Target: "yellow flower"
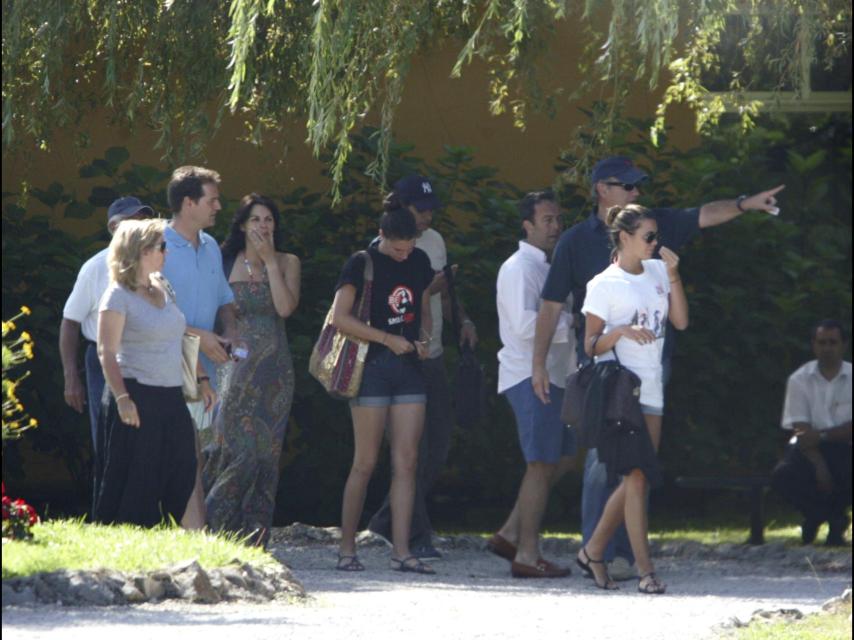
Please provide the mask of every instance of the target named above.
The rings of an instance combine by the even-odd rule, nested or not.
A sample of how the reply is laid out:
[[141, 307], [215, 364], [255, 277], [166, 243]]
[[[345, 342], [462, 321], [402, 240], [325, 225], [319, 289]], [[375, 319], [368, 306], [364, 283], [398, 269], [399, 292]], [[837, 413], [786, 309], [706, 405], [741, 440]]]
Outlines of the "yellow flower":
[[26, 342], [32, 342], [32, 338], [30, 334], [26, 331], [25, 331], [21, 333], [20, 339]]
[[14, 322], [13, 321], [9, 321], [5, 323], [4, 330], [13, 331], [17, 328]]
[[25, 306], [21, 306], [20, 310], [23, 315], [27, 316], [31, 315], [31, 311], [29, 307]]
[[32, 342], [25, 342], [22, 347], [24, 353], [27, 359], [33, 359], [34, 355], [33, 354]]
[[31, 427], [35, 427], [38, 426], [38, 421], [34, 418], [30, 418], [29, 422], [29, 426]]

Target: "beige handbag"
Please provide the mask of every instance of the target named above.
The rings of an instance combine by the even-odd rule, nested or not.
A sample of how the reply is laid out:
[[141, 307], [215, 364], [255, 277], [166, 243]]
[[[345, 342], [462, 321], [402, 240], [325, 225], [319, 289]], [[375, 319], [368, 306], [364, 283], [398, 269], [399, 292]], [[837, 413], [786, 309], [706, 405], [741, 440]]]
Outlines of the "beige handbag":
[[[356, 397], [360, 388], [366, 357], [370, 343], [339, 331], [332, 323], [333, 310], [330, 308], [319, 337], [311, 353], [309, 365], [309, 372], [333, 398], [347, 399]], [[361, 251], [365, 261], [362, 295], [354, 306], [354, 316], [370, 325], [370, 309], [373, 278], [373, 262], [367, 251]]]
[[[186, 333], [182, 337], [182, 390], [185, 401], [194, 402], [201, 400], [200, 395], [197, 370], [200, 346], [200, 337], [194, 334]], [[160, 283], [173, 303], [177, 305], [177, 298], [174, 289], [166, 278], [159, 272], [150, 276]]]
[[184, 397], [187, 402], [194, 402], [200, 399], [197, 371], [200, 344], [200, 340], [199, 336], [189, 333], [185, 333], [182, 338], [182, 389]]

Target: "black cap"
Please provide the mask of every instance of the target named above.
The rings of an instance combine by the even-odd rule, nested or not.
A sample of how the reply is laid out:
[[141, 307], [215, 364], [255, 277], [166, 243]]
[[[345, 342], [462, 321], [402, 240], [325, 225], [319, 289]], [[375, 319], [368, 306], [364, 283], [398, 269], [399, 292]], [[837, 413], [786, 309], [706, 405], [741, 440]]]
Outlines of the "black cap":
[[612, 156], [599, 161], [593, 168], [591, 175], [591, 181], [595, 183], [609, 178], [613, 178], [627, 184], [636, 184], [648, 178], [647, 174], [635, 166], [630, 158], [623, 156]]
[[149, 206], [142, 203], [138, 198], [131, 196], [127, 196], [116, 199], [109, 207], [107, 213], [108, 223], [114, 220], [121, 220], [137, 214], [143, 212], [152, 217], [156, 215], [153, 209]]
[[431, 181], [426, 177], [419, 175], [410, 175], [396, 182], [393, 188], [400, 202], [405, 206], [413, 206], [419, 211], [435, 210], [441, 207], [442, 203], [435, 194], [435, 191]]

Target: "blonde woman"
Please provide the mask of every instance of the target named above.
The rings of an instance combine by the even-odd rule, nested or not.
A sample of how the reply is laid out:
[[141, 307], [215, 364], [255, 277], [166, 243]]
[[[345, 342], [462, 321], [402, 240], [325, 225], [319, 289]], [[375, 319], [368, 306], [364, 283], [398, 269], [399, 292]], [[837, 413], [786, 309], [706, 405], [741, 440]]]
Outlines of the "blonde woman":
[[[161, 220], [123, 221], [112, 239], [107, 257], [111, 283], [101, 299], [98, 332], [98, 354], [109, 390], [106, 408], [102, 410], [104, 465], [102, 480], [95, 497], [94, 515], [96, 520], [106, 523], [122, 522], [151, 526], [168, 517], [181, 521], [194, 484], [196, 465], [193, 425], [182, 394], [182, 362], [181, 343], [186, 323], [168, 290], [168, 283], [156, 277], [163, 265], [166, 246], [163, 236], [165, 222]], [[200, 384], [206, 403], [212, 403], [215, 397], [206, 380]]]

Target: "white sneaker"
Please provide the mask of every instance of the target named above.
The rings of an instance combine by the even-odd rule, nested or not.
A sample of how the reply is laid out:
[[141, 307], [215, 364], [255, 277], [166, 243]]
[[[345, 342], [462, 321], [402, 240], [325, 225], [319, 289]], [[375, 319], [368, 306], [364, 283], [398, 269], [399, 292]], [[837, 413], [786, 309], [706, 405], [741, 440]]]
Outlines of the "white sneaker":
[[638, 577], [636, 566], [632, 564], [630, 564], [626, 558], [620, 556], [616, 556], [613, 561], [609, 562], [607, 566], [610, 577], [616, 581], [625, 581], [635, 579]]

